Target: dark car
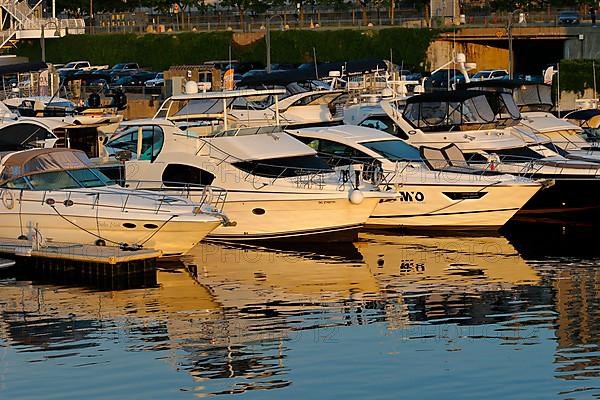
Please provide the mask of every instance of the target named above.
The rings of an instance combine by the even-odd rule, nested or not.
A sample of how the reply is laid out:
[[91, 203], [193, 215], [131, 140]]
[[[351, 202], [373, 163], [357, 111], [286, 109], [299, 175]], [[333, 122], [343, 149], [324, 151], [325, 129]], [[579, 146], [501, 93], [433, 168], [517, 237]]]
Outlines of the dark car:
[[580, 22], [580, 17], [578, 12], [576, 11], [563, 11], [559, 13], [558, 19], [558, 23], [561, 24], [568, 25], [572, 25], [579, 24]]
[[447, 90], [448, 88], [452, 89], [452, 86], [456, 84], [465, 82], [465, 78], [461, 71], [454, 69], [443, 69], [435, 72], [429, 77], [425, 81], [425, 88], [430, 90], [441, 89]]
[[110, 86], [112, 87], [131, 86], [145, 86], [146, 81], [150, 80], [155, 78], [157, 74], [156, 72], [145, 72], [136, 74], [122, 77], [114, 81]]

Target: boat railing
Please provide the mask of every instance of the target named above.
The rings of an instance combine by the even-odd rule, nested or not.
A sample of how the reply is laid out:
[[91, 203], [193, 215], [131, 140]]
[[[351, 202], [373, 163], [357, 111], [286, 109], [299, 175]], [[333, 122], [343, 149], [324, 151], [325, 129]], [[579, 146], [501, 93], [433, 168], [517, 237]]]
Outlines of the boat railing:
[[[115, 190], [109, 187], [103, 187], [88, 190], [80, 188], [43, 190], [13, 189], [2, 189], [6, 190], [19, 190], [18, 202], [23, 202], [28, 200], [23, 196], [24, 192], [32, 192], [41, 193], [41, 203], [54, 208], [58, 202], [68, 208], [77, 205], [89, 205], [93, 211], [104, 207], [113, 209], [118, 208], [121, 212], [132, 211], [149, 211], [157, 214], [161, 212], [169, 212], [164, 210], [164, 206], [180, 201], [182, 197], [187, 197], [176, 192], [157, 192], [128, 190], [125, 194], [123, 189]], [[188, 197], [190, 210], [195, 213], [201, 213], [203, 205], [211, 205], [212, 211], [221, 214], [227, 193], [224, 189], [210, 187], [206, 186], [200, 191], [201, 195], [197, 199]], [[142, 198], [155, 201], [154, 206], [143, 206], [139, 204], [131, 205], [131, 199]], [[79, 200], [73, 198], [74, 195], [86, 195], [90, 197], [91, 203], [83, 203]], [[111, 197], [111, 202], [102, 202], [103, 198]], [[121, 204], [114, 204], [116, 198], [120, 198]], [[64, 195], [57, 199], [59, 193]], [[179, 202], [178, 206], [185, 205]]]
[[160, 201], [161, 206], [168, 198], [177, 197], [184, 198], [191, 201], [195, 206], [204, 205], [209, 205], [214, 210], [218, 212], [222, 212], [227, 196], [227, 190], [216, 186], [189, 183], [172, 181], [159, 181], [127, 180], [126, 187], [135, 191], [141, 190], [154, 192], [162, 194]]

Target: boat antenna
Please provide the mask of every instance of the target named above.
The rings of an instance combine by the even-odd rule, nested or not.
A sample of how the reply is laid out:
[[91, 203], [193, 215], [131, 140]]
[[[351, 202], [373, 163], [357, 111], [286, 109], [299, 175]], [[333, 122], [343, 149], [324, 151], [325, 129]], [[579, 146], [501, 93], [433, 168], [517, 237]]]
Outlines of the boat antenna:
[[594, 94], [593, 92], [594, 99], [597, 99], [597, 89], [596, 76], [595, 63], [595, 59], [592, 60], [593, 78], [593, 86]]
[[559, 119], [560, 117], [560, 62], [558, 62], [557, 65], [557, 112]]
[[315, 69], [315, 77], [318, 81], [319, 78], [318, 73], [318, 68], [316, 52], [316, 48], [314, 46], [313, 49], [313, 53]]

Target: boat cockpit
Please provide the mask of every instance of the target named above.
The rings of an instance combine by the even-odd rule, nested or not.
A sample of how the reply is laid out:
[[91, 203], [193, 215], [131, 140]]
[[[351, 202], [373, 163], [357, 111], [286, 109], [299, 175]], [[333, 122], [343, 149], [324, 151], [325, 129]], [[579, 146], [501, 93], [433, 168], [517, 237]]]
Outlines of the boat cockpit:
[[97, 169], [93, 167], [90, 161], [83, 151], [64, 149], [36, 149], [22, 152], [4, 154], [0, 162], [0, 187], [4, 188], [43, 191], [73, 189], [85, 189], [109, 186], [115, 184]]

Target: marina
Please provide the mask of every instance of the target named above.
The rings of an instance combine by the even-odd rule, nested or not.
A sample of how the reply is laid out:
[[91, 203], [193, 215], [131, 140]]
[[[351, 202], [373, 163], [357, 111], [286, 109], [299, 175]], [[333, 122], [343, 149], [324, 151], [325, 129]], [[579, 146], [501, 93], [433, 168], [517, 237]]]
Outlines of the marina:
[[272, 2], [93, 2], [77, 5], [62, 1], [0, 0], [0, 399], [261, 398], [600, 399], [598, 272], [600, 219], [600, 103], [597, 94], [596, 4], [581, 5], [575, 10], [553, 5], [458, 2]]

